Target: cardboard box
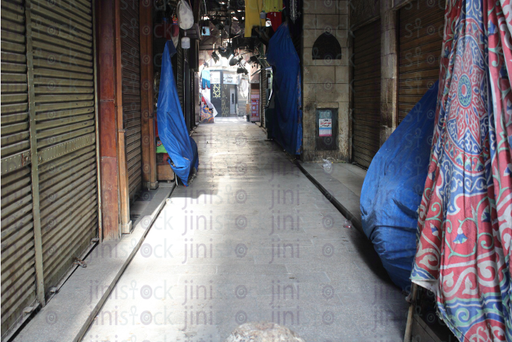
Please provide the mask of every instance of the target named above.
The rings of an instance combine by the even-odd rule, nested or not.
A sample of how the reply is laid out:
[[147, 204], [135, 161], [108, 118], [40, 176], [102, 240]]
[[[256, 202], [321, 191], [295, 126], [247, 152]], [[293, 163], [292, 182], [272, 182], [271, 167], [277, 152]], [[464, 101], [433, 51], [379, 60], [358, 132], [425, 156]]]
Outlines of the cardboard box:
[[157, 180], [160, 181], [174, 181], [175, 179], [175, 175], [172, 169], [169, 164], [165, 163], [166, 164], [158, 164], [157, 167]]

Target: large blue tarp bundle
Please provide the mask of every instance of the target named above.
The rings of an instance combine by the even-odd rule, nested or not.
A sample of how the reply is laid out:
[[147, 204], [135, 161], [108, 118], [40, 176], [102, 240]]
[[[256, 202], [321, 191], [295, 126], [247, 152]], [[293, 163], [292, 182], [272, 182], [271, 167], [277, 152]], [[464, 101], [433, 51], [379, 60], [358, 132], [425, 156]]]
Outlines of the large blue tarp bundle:
[[413, 261], [416, 251], [416, 238], [418, 219], [417, 209], [419, 207], [427, 175], [431, 148], [438, 89], [437, 81], [408, 114], [374, 157], [366, 175], [362, 189], [360, 203], [363, 230], [373, 244], [393, 282], [403, 289], [407, 289], [410, 285], [410, 277]]
[[287, 24], [282, 24], [277, 30], [270, 40], [267, 55], [267, 60], [270, 65], [274, 67], [274, 81], [273, 88], [275, 99], [275, 107], [274, 114], [271, 118], [270, 128], [271, 132], [270, 136], [276, 140], [289, 153], [293, 155], [300, 154], [300, 150], [302, 145], [302, 127], [301, 120], [302, 116], [301, 103], [301, 88], [300, 61], [290, 36]]
[[179, 99], [173, 73], [171, 61], [171, 57], [176, 51], [172, 41], [168, 41], [165, 46], [164, 53], [162, 59], [162, 66], [157, 111], [157, 119], [159, 136], [170, 158], [169, 162], [174, 172], [186, 187], [187, 186], [194, 167], [197, 171], [198, 165], [198, 155], [197, 146], [194, 140], [189, 136]]

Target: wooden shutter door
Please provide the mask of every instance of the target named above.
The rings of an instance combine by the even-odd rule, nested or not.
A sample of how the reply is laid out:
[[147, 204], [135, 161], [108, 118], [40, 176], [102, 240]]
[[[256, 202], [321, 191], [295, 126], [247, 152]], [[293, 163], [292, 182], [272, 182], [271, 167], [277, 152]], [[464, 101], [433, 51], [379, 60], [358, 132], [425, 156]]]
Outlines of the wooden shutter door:
[[354, 61], [353, 73], [354, 77], [353, 96], [353, 124], [352, 128], [353, 136], [353, 160], [358, 164], [365, 167], [369, 166], [372, 159], [379, 149], [380, 135], [380, 105], [381, 71], [380, 54], [381, 50], [380, 37], [380, 19], [362, 27], [354, 32], [355, 36], [353, 49], [354, 53]]
[[399, 76], [398, 115], [399, 124], [425, 93], [439, 78], [439, 62], [442, 46], [444, 19], [444, 0], [422, 1], [416, 0], [399, 10]]

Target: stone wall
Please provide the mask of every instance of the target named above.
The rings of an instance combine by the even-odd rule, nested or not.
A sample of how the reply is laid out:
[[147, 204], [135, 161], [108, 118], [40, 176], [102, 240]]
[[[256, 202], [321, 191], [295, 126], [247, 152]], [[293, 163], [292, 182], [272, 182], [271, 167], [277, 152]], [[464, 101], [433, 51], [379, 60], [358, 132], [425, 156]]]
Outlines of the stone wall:
[[[303, 32], [303, 150], [302, 159], [308, 161], [331, 157], [335, 159], [348, 161], [350, 157], [349, 105], [350, 101], [349, 80], [349, 62], [351, 53], [349, 43], [349, 1], [343, 0], [305, 0], [303, 8], [304, 17]], [[330, 151], [317, 151], [315, 139], [318, 133], [316, 129], [316, 110], [322, 108], [338, 108], [338, 132], [333, 132], [338, 134], [338, 149]], [[329, 59], [323, 60], [313, 59], [313, 46], [317, 38], [325, 32], [329, 32], [336, 38], [340, 45], [342, 54], [341, 59]]]
[[[305, 0], [303, 9], [304, 17], [303, 76], [303, 160], [308, 161], [329, 157], [344, 161], [351, 161], [352, 148], [351, 143], [351, 90], [350, 85], [351, 79], [352, 31], [375, 20], [381, 19], [381, 94], [380, 145], [384, 143], [397, 126], [397, 66], [396, 11], [401, 7], [407, 4], [411, 0]], [[315, 113], [318, 108], [338, 108], [338, 151], [317, 151], [315, 144], [316, 130]], [[314, 41], [324, 32], [330, 32], [335, 36], [342, 48], [342, 60], [316, 60], [312, 59]]]

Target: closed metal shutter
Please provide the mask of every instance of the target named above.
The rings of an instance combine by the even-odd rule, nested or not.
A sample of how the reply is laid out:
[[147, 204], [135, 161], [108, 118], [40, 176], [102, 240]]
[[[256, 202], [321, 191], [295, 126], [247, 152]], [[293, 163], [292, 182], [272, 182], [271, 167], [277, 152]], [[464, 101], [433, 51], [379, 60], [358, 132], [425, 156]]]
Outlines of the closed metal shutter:
[[141, 83], [140, 60], [140, 42], [139, 19], [139, 0], [127, 0], [122, 3], [121, 12], [121, 38], [122, 60], [122, 91], [123, 113], [123, 124], [126, 131], [126, 158], [127, 162], [130, 198], [133, 199], [136, 193], [141, 189], [142, 179], [141, 118]]
[[260, 73], [260, 105], [259, 112], [260, 122], [263, 122], [264, 118], [267, 97], [266, 96], [268, 87], [267, 74], [267, 70], [263, 67]]
[[193, 70], [189, 69], [189, 77], [190, 107], [190, 125], [191, 123], [189, 130], [192, 131], [192, 130], [195, 126], [196, 122], [196, 118], [195, 97], [195, 74]]
[[380, 54], [381, 50], [380, 37], [380, 19], [367, 25], [355, 31], [354, 46], [353, 45], [354, 56], [353, 60], [354, 64], [353, 73], [354, 80], [353, 87], [353, 160], [358, 164], [365, 167], [369, 166], [373, 157], [377, 152], [380, 146], [380, 102], [381, 80], [381, 69]]
[[181, 46], [181, 44], [178, 44], [176, 56], [177, 56], [176, 81], [178, 95], [181, 107], [185, 116], [185, 109], [184, 105], [185, 101], [184, 96], [184, 52]]
[[439, 59], [441, 54], [444, 22], [444, 0], [420, 1], [416, 0], [399, 10], [399, 83], [398, 106], [398, 122], [401, 122], [408, 113], [439, 77]]
[[1, 80], [2, 84], [1, 109], [1, 216], [1, 258], [2, 262], [1, 273], [1, 287], [2, 293], [1, 318], [2, 337], [6, 336], [11, 328], [17, 325], [22, 317], [24, 308], [33, 304], [36, 299], [34, 235], [32, 211], [33, 210], [31, 180], [28, 100], [25, 17], [24, 1], [1, 1], [1, 49], [2, 67]]
[[201, 81], [201, 80], [200, 76], [198, 72], [194, 72], [193, 77], [194, 75], [194, 88], [193, 92], [194, 96], [195, 119], [195, 125], [197, 125], [200, 121], [200, 93], [199, 85]]
[[[192, 126], [191, 121], [193, 120], [191, 116], [191, 96], [190, 87], [191, 83], [190, 76], [190, 70], [189, 65], [187, 60], [185, 60], [184, 63], [184, 87], [185, 91], [184, 98], [184, 104], [183, 111], [185, 119], [186, 126], [189, 131], [190, 131]], [[190, 50], [188, 50], [184, 52], [188, 54]]]
[[42, 235], [42, 248], [45, 290], [47, 294], [51, 287], [57, 285], [64, 275], [70, 270], [76, 258], [81, 256], [96, 235], [98, 226], [96, 144], [96, 134], [94, 86], [93, 31], [92, 5], [90, 0], [58, 1], [32, 0], [30, 8], [32, 36], [27, 37], [32, 44], [34, 85], [34, 106], [36, 122], [36, 136], [39, 165], [40, 215]]

